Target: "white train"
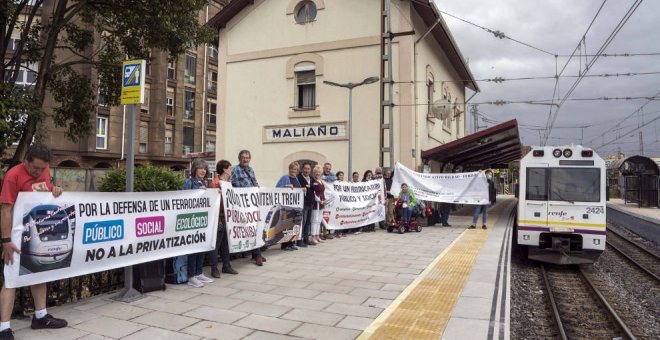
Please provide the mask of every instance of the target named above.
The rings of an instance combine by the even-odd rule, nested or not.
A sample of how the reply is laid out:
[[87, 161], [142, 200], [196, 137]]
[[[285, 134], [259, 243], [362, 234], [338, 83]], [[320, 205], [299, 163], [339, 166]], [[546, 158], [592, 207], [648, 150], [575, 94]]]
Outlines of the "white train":
[[606, 227], [606, 202], [607, 198], [606, 175], [606, 164], [593, 150], [579, 146], [569, 146], [551, 147], [534, 147], [520, 162], [520, 179], [516, 234], [517, 243], [528, 247], [528, 257], [534, 260], [562, 264], [593, 263], [605, 249]]
[[75, 227], [75, 215], [73, 212], [73, 205], [67, 208], [54, 205], [38, 205], [23, 217], [24, 232], [22, 236], [21, 265], [29, 269], [33, 272], [37, 272], [62, 267], [68, 267], [73, 248]]

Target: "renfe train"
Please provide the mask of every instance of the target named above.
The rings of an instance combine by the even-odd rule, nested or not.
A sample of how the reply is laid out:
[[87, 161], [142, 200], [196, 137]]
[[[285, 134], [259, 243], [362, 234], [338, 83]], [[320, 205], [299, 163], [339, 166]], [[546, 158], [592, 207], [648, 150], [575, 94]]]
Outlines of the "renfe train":
[[516, 234], [517, 244], [528, 247], [528, 258], [535, 260], [559, 264], [572, 264], [593, 263], [605, 249], [606, 227], [606, 164], [593, 150], [579, 146], [550, 147], [533, 147], [520, 162], [520, 179]]

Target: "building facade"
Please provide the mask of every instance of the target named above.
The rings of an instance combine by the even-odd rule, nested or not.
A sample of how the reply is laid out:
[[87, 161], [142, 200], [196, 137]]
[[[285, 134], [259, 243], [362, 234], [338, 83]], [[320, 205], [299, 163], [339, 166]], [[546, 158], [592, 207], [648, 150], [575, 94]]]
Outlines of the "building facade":
[[[218, 70], [218, 48], [216, 44], [202, 45], [179, 56], [172, 62], [168, 62], [169, 56], [167, 52], [153, 50], [147, 65], [145, 84], [145, 103], [136, 107], [135, 164], [140, 165], [152, 164], [180, 170], [188, 168], [189, 158], [185, 155], [216, 150]], [[94, 119], [94, 129], [89, 135], [74, 142], [66, 138], [66, 127], [56, 127], [50, 119], [44, 120], [39, 129], [44, 141], [52, 148], [54, 159], [52, 165], [63, 167], [104, 168], [123, 166], [127, 155], [126, 114], [124, 106], [107, 106], [99, 95]], [[199, 14], [199, 23], [205, 23], [222, 9], [230, 0], [212, 0]], [[99, 82], [96, 70], [89, 66], [80, 66], [76, 71], [90, 78], [95, 85]], [[45, 1], [41, 7], [42, 18], [45, 22], [56, 1]], [[45, 110], [55, 105], [51, 97], [47, 96], [44, 105]], [[65, 52], [57, 55], [58, 59], [65, 60], [69, 57]]]
[[[382, 7], [385, 0], [253, 0], [234, 0], [214, 17], [208, 24], [219, 29], [217, 132], [216, 156], [236, 162], [239, 150], [248, 149], [252, 154], [252, 164], [262, 185], [273, 185], [292, 161], [310, 160], [318, 163], [331, 162], [334, 170], [348, 171], [349, 90], [329, 85], [323, 81], [338, 83], [358, 83], [370, 77], [381, 78]], [[392, 53], [394, 92], [393, 147], [395, 160], [411, 168], [422, 169], [420, 152], [464, 136], [466, 132], [465, 113], [465, 88], [478, 89], [471, 74], [439, 13], [431, 1], [391, 0], [392, 32], [415, 32], [395, 38]], [[381, 81], [352, 89], [352, 169], [361, 173], [380, 165], [381, 137]]]

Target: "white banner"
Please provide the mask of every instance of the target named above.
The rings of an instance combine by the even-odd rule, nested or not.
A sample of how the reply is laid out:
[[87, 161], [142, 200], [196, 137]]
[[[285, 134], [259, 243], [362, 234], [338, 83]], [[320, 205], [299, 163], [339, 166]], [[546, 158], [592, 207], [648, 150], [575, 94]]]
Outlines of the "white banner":
[[356, 228], [385, 220], [385, 191], [383, 179], [365, 182], [359, 182], [355, 183], [347, 182], [336, 182], [330, 183], [324, 182], [326, 202], [323, 212], [323, 219], [326, 224], [327, 230]]
[[301, 232], [304, 197], [303, 189], [254, 187], [242, 188], [234, 187], [228, 182], [221, 182], [230, 251], [232, 253], [241, 252], [258, 248], [262, 246], [297, 240]]
[[397, 196], [401, 190], [401, 185], [406, 183], [413, 192], [417, 200], [476, 205], [485, 204], [489, 204], [489, 198], [488, 183], [485, 174], [481, 172], [449, 173], [421, 173], [410, 170], [398, 162], [395, 167], [392, 186], [390, 191], [392, 195]]
[[110, 193], [65, 192], [59, 198], [54, 198], [51, 193], [31, 192], [20, 192], [13, 211], [12, 242], [22, 250], [14, 255], [13, 264], [4, 267], [5, 285], [10, 288], [24, 286], [128, 266], [175, 256], [211, 250], [215, 247], [217, 234], [217, 222], [220, 205], [219, 191], [210, 189], [162, 192]]

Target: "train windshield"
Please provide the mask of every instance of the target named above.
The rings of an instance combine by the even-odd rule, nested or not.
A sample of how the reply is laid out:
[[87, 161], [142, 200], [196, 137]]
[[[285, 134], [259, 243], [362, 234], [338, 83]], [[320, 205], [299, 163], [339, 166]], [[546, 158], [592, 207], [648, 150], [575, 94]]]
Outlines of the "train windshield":
[[580, 202], [596, 202], [600, 201], [600, 169], [594, 168], [553, 168], [548, 170], [550, 171], [550, 200], [557, 201]]

